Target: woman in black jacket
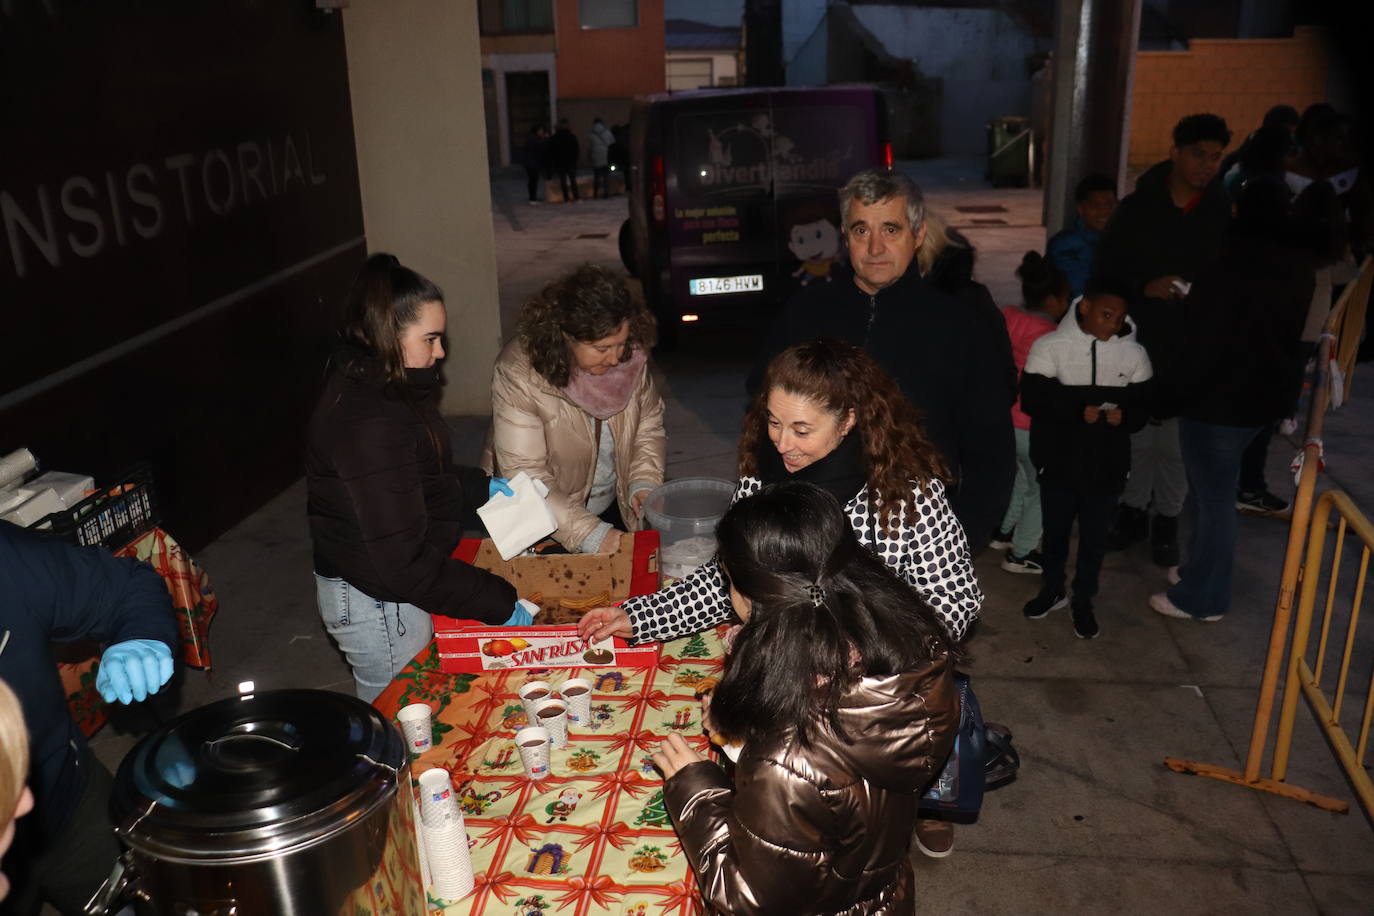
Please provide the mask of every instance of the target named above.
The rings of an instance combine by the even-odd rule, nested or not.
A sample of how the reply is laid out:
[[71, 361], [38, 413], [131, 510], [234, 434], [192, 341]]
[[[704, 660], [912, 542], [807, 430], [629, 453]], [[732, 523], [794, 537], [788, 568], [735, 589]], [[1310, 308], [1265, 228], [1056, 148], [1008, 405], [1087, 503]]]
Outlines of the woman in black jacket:
[[307, 452], [308, 513], [313, 543], [318, 605], [326, 628], [353, 667], [358, 697], [371, 702], [414, 655], [429, 644], [433, 633], [431, 614], [509, 625], [529, 624], [529, 615], [515, 605], [515, 588], [497, 576], [450, 557], [464, 528], [464, 519], [506, 483], [479, 470], [453, 465], [447, 428], [438, 411], [446, 315], [440, 288], [388, 255], [370, 256], [353, 286], [347, 304], [340, 348], [309, 426]]

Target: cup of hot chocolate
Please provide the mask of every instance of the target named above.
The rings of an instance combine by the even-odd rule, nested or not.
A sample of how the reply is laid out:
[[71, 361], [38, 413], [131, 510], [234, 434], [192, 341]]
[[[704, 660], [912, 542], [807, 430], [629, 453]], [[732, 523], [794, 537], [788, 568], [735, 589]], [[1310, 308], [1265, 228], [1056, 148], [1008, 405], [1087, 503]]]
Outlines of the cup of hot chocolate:
[[568, 729], [567, 704], [561, 699], [549, 698], [537, 702], [535, 706], [534, 722], [540, 727], [548, 731], [551, 745], [555, 748], [562, 748], [568, 746]]
[[517, 731], [515, 737], [516, 745], [527, 776], [537, 780], [549, 776], [550, 760], [550, 736], [547, 729], [540, 727], [527, 727]]
[[553, 696], [553, 687], [545, 681], [529, 681], [517, 691], [525, 711], [528, 725], [533, 726], [539, 725], [535, 718], [534, 706], [538, 703]]
[[568, 719], [570, 724], [577, 724], [585, 727], [590, 720], [590, 714], [592, 691], [591, 682], [581, 678], [569, 678], [560, 687], [560, 693], [568, 707]]

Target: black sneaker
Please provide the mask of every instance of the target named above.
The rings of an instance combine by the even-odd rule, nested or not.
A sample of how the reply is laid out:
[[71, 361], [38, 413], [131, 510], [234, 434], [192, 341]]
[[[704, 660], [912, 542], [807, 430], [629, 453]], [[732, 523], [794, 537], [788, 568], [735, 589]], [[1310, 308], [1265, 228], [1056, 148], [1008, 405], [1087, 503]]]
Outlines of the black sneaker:
[[1073, 627], [1076, 637], [1083, 639], [1094, 639], [1099, 635], [1100, 629], [1095, 618], [1091, 601], [1084, 599], [1075, 599], [1072, 604], [1071, 613]]
[[1266, 490], [1254, 491], [1242, 491], [1237, 492], [1236, 505], [1238, 510], [1262, 514], [1273, 514], [1285, 512], [1289, 507], [1289, 503], [1281, 498]]
[[1040, 593], [1026, 604], [1023, 609], [1024, 616], [1029, 619], [1040, 619], [1052, 611], [1065, 607], [1068, 603], [1068, 599], [1062, 591], [1054, 592], [1042, 589]]
[[1019, 557], [1008, 551], [1001, 564], [1001, 568], [1012, 573], [1042, 575], [1043, 569], [1040, 556], [1037, 551], [1030, 551], [1024, 556]]
[[1180, 557], [1178, 541], [1178, 517], [1157, 515], [1152, 519], [1151, 532], [1152, 555], [1155, 565], [1166, 568], [1179, 565]]
[[1112, 523], [1107, 533], [1106, 546], [1107, 551], [1117, 551], [1126, 549], [1133, 543], [1145, 538], [1149, 530], [1149, 523], [1147, 510], [1134, 508], [1123, 503], [1117, 506]]
[[997, 550], [1006, 550], [1010, 548], [1012, 544], [1013, 532], [999, 531], [995, 532], [988, 546], [992, 549]]

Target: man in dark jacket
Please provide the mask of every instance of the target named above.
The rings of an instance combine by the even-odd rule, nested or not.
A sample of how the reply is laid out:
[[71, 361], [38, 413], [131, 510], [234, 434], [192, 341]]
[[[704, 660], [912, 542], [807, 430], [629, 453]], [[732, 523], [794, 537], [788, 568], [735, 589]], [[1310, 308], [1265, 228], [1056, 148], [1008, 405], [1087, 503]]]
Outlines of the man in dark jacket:
[[894, 171], [874, 169], [858, 173], [840, 190], [840, 206], [853, 274], [829, 284], [810, 284], [796, 293], [771, 329], [747, 385], [755, 393], [771, 358], [789, 346], [820, 337], [834, 337], [864, 348], [895, 380], [906, 395], [924, 414], [927, 433], [956, 477], [950, 499], [974, 551], [985, 545], [1006, 508], [1015, 472], [1015, 448], [1009, 409], [1008, 377], [999, 344], [973, 309], [935, 289], [921, 277], [915, 256], [925, 239], [924, 202], [919, 188], [907, 177]]
[[120, 851], [108, 816], [111, 775], [89, 751], [84, 735], [68, 713], [65, 692], [49, 650], [50, 642], [95, 639], [108, 646], [101, 659], [97, 687], [107, 701], [139, 702], [162, 687], [172, 673], [172, 650], [177, 644], [177, 630], [165, 584], [151, 567], [135, 560], [114, 558], [101, 547], [78, 548], [0, 521], [0, 675], [19, 697], [31, 740], [30, 784], [35, 798], [35, 814], [17, 823], [16, 843], [6, 860], [5, 873], [17, 878], [16, 890], [0, 912], [36, 912], [39, 900], [47, 900], [65, 915], [79, 913], [111, 869]]
[[1187, 495], [1187, 484], [1179, 449], [1176, 396], [1168, 380], [1174, 376], [1179, 361], [1169, 342], [1176, 338], [1172, 327], [1186, 319], [1188, 286], [1197, 274], [1220, 256], [1231, 208], [1219, 181], [1215, 181], [1230, 134], [1223, 119], [1213, 114], [1196, 114], [1183, 118], [1174, 128], [1170, 158], [1150, 168], [1138, 180], [1135, 191], [1122, 200], [1100, 240], [1093, 275], [1118, 278], [1127, 284], [1131, 317], [1138, 329], [1138, 340], [1147, 350], [1157, 376], [1151, 423], [1132, 437], [1131, 470], [1108, 542], [1109, 549], [1121, 549], [1146, 535], [1148, 509], [1153, 501], [1155, 517], [1149, 527], [1155, 564], [1167, 567], [1178, 564], [1177, 519]]
[[577, 167], [580, 154], [580, 147], [567, 119], [562, 117], [557, 123], [556, 130], [548, 142], [547, 153], [550, 165], [559, 178], [564, 203], [580, 201], [577, 183]]

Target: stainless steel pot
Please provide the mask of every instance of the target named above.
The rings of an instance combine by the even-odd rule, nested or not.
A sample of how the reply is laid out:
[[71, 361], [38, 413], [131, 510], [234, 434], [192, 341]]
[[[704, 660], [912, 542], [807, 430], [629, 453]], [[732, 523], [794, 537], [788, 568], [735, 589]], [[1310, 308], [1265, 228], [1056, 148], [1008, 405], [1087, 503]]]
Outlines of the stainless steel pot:
[[116, 776], [111, 805], [117, 833], [127, 849], [121, 861], [124, 871], [91, 910], [104, 913], [120, 897], [131, 899], [139, 916], [328, 916], [383, 911], [424, 916], [425, 902], [418, 863], [407, 751], [399, 734], [373, 707], [351, 696], [315, 690], [282, 690], [221, 701], [187, 713], [144, 738], [122, 763]]

